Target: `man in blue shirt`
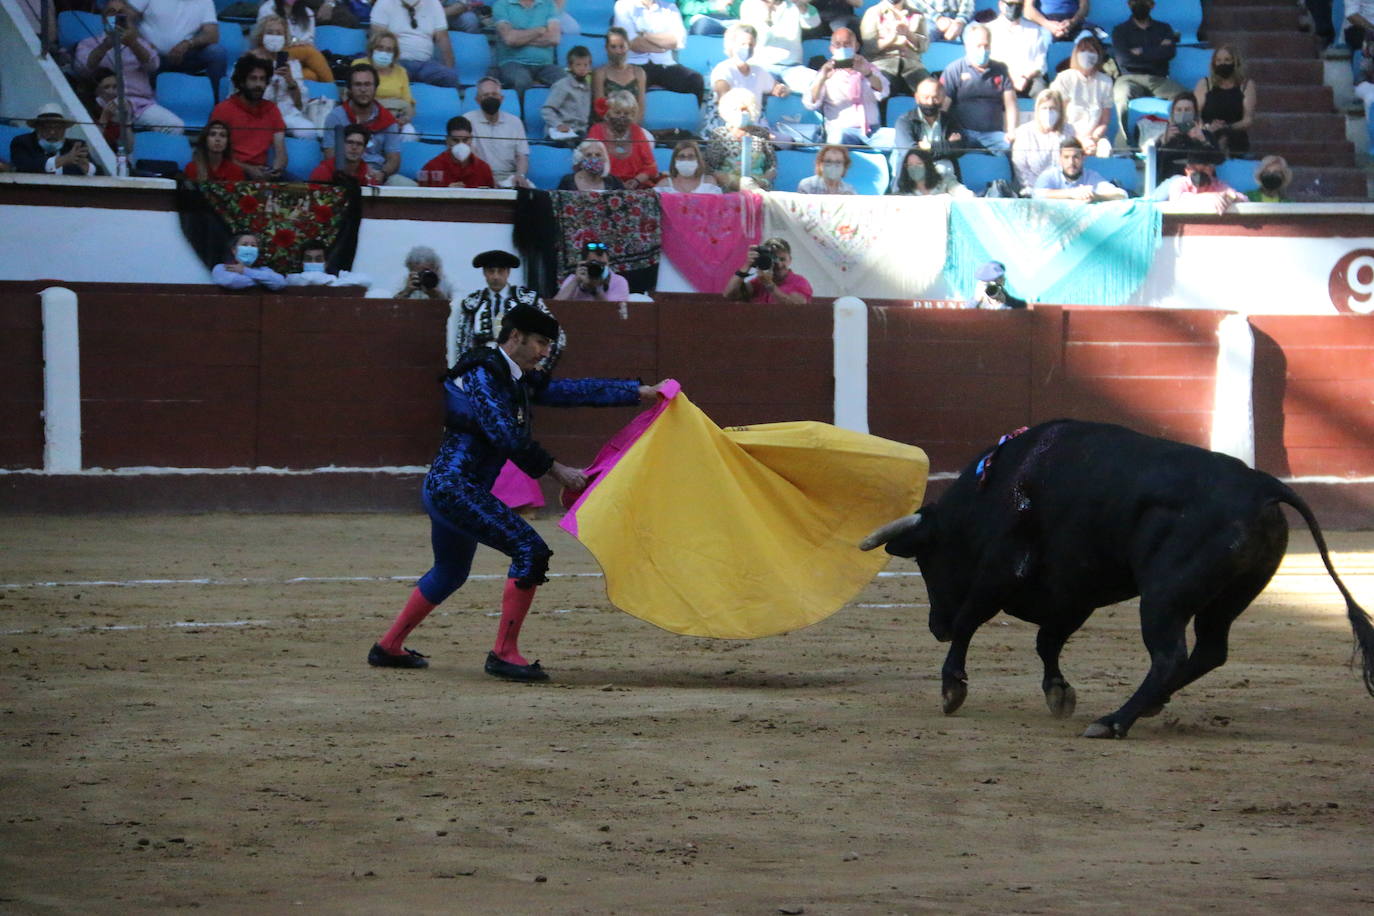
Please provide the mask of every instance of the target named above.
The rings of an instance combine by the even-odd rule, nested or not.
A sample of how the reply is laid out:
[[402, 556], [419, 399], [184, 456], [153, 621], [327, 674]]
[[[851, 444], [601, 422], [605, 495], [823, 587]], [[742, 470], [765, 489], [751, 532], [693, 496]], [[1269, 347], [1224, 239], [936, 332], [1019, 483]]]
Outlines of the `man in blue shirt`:
[[376, 102], [377, 70], [370, 63], [356, 63], [350, 69], [346, 98], [328, 114], [324, 123], [325, 131], [321, 142], [325, 159], [333, 158], [337, 142], [341, 144], [343, 128], [350, 124], [359, 124], [369, 129], [371, 135], [363, 156], [373, 182], [379, 184], [414, 186], [414, 181], [399, 174], [401, 138], [399, 124], [385, 107]]
[[1026, 18], [1048, 30], [1055, 41], [1072, 40], [1079, 31], [1090, 10], [1090, 0], [1033, 0], [1027, 6], [1024, 13]]
[[1128, 197], [1125, 191], [1109, 182], [1096, 172], [1084, 168], [1084, 150], [1076, 139], [1066, 138], [1060, 144], [1059, 169], [1045, 169], [1036, 181], [1032, 196], [1038, 199], [1091, 201], [1122, 200]]
[[1010, 148], [1010, 141], [1019, 119], [1015, 91], [1007, 66], [990, 58], [990, 34], [986, 26], [976, 23], [963, 31], [966, 56], [949, 65], [941, 74], [940, 81], [951, 102], [951, 109], [958, 117], [969, 137], [989, 150], [1003, 152]]
[[560, 15], [552, 0], [497, 0], [493, 7], [492, 15], [496, 30], [495, 51], [497, 69], [503, 86], [522, 93], [535, 82], [551, 85], [563, 77], [563, 70], [556, 65], [557, 48], [561, 37]]
[[1154, 0], [1130, 0], [1131, 17], [1113, 28], [1112, 46], [1121, 75], [1116, 79], [1113, 89], [1115, 107], [1123, 129], [1126, 123], [1127, 108], [1131, 99], [1146, 96], [1171, 100], [1186, 88], [1169, 78], [1169, 62], [1175, 57], [1179, 36], [1168, 24], [1152, 19], [1151, 13], [1155, 5]]

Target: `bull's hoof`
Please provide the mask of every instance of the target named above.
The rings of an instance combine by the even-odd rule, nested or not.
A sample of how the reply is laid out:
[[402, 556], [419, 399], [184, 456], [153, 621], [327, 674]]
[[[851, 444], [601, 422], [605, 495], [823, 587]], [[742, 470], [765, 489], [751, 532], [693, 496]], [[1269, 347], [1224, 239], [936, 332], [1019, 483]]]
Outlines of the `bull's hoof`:
[[1076, 707], [1076, 691], [1067, 682], [1059, 681], [1051, 685], [1045, 692], [1046, 701], [1049, 709], [1055, 718], [1066, 718], [1072, 715]]
[[967, 695], [967, 687], [965, 682], [956, 680], [946, 683], [942, 689], [943, 711], [944, 715], [953, 715], [963, 704]]
[[1085, 730], [1082, 737], [1088, 738], [1105, 739], [1124, 738], [1125, 734], [1116, 723], [1108, 723], [1097, 721], [1090, 724]]

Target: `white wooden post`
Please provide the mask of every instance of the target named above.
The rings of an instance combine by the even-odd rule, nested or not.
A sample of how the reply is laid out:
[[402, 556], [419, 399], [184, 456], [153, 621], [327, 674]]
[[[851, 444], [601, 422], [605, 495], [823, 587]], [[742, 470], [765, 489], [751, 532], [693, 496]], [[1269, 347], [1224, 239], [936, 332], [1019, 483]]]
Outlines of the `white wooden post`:
[[1254, 416], [1253, 405], [1254, 345], [1253, 330], [1246, 315], [1232, 314], [1223, 318], [1218, 328], [1218, 350], [1215, 380], [1211, 443], [1212, 450], [1236, 457], [1253, 468], [1255, 461]]
[[856, 297], [848, 296], [834, 300], [834, 425], [860, 433], [868, 433], [868, 317], [866, 304]]
[[42, 335], [44, 363], [44, 470], [51, 473], [76, 473], [82, 469], [79, 333], [77, 295], [68, 288], [52, 287], [41, 291]]

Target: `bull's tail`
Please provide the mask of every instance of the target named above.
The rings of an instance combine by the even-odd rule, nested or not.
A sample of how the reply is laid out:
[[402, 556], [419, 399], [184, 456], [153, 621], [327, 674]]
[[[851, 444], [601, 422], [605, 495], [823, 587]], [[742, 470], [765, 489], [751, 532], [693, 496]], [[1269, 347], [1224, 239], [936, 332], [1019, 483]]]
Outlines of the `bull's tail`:
[[1361, 662], [1363, 680], [1367, 690], [1374, 696], [1374, 624], [1369, 615], [1356, 601], [1338, 575], [1329, 557], [1328, 550], [1321, 530], [1311, 510], [1302, 498], [1290, 488], [1278, 480], [1273, 479], [1277, 500], [1293, 507], [1303, 518], [1312, 534], [1324, 565], [1346, 603], [1348, 616], [1355, 638], [1355, 658]]

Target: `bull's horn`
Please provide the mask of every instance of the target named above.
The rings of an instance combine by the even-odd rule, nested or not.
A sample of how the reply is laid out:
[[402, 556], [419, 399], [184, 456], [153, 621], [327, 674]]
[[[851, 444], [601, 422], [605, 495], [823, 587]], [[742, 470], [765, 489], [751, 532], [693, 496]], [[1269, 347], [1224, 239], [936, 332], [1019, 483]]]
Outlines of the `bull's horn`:
[[917, 512], [911, 515], [900, 518], [880, 527], [863, 540], [859, 546], [861, 550], [868, 551], [885, 544], [907, 530], [919, 524], [921, 520], [921, 513]]

